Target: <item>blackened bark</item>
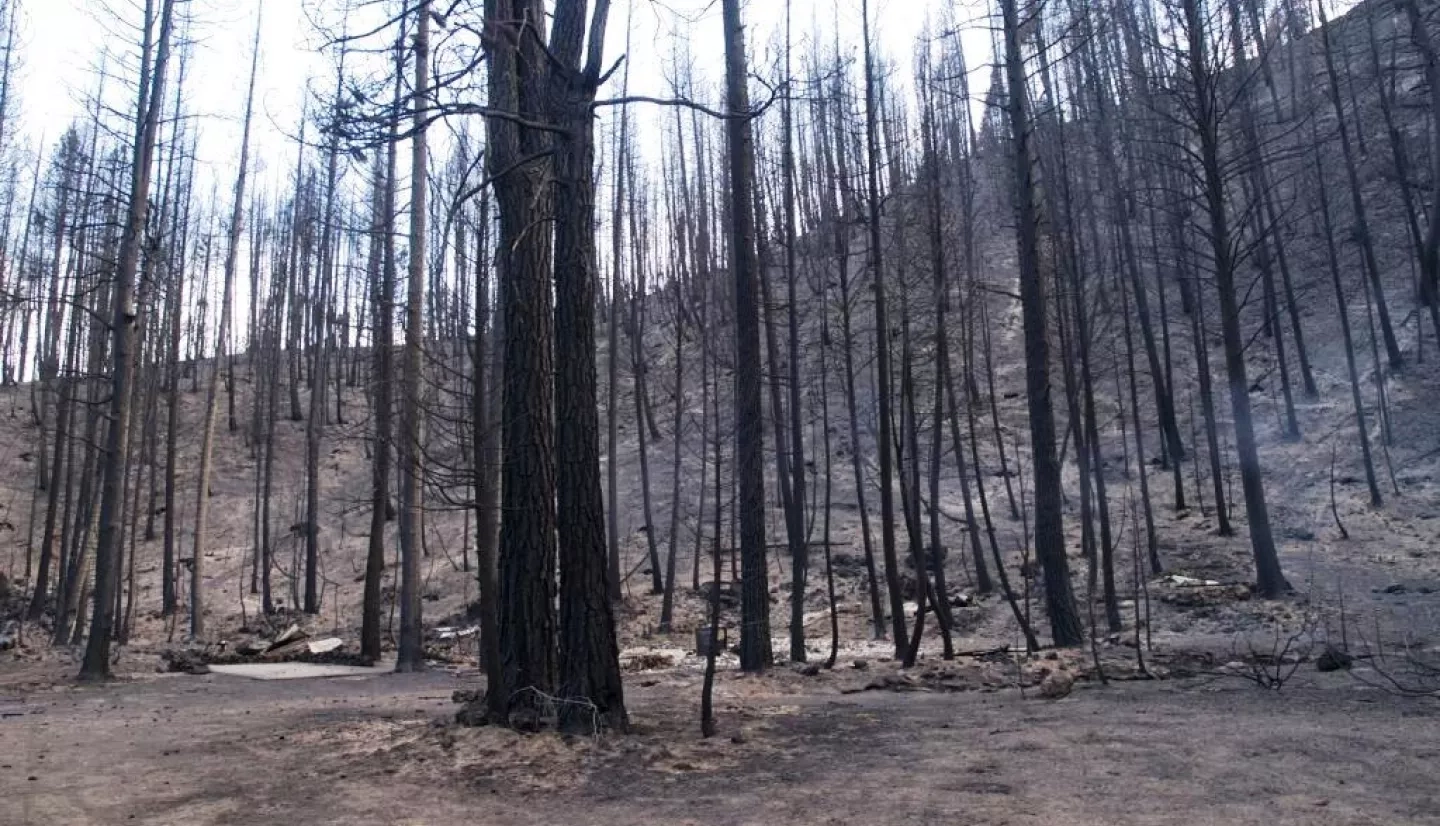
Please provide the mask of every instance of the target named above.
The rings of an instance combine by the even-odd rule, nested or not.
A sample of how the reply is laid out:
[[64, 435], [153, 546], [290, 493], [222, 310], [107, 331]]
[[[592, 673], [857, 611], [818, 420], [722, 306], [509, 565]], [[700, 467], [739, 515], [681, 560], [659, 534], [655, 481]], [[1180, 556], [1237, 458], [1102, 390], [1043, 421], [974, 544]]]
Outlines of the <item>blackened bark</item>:
[[389, 504], [389, 482], [393, 435], [393, 385], [392, 368], [395, 266], [393, 247], [389, 234], [393, 221], [393, 195], [396, 149], [393, 125], [391, 142], [387, 148], [384, 168], [377, 170], [371, 229], [370, 266], [374, 293], [373, 306], [374, 341], [373, 349], [374, 391], [373, 401], [374, 437], [372, 464], [371, 515], [362, 601], [361, 655], [376, 660], [381, 655], [381, 582], [385, 565], [385, 534]]
[[[549, 208], [542, 181], [548, 164], [535, 156], [548, 149], [549, 139], [536, 129], [495, 118], [487, 120], [490, 171], [494, 176], [499, 219], [504, 323], [503, 439], [501, 541], [498, 565], [498, 596], [502, 684], [489, 686], [513, 712], [531, 709], [541, 700], [536, 693], [554, 694], [557, 676], [554, 424], [552, 401], [552, 324], [550, 245], [548, 234], [531, 230], [535, 211]], [[487, 0], [487, 27], [498, 46], [491, 51], [490, 103], [493, 108], [533, 116], [543, 112], [544, 78], [538, 73], [546, 63], [542, 41], [535, 35], [545, 27], [541, 0]]]
[[[409, 672], [424, 669], [420, 560], [423, 539], [424, 463], [422, 388], [424, 369], [424, 308], [426, 287], [428, 165], [427, 128], [430, 71], [430, 0], [420, 0], [416, 13], [416, 31], [414, 39], [414, 73], [409, 250], [401, 412], [403, 476], [402, 496], [400, 589], [398, 595], [400, 620], [396, 672]], [[324, 377], [317, 378], [314, 392], [319, 392]]]
[[754, 150], [748, 91], [748, 62], [739, 0], [723, 0], [724, 41], [726, 58], [727, 140], [729, 167], [731, 256], [734, 276], [737, 348], [735, 377], [737, 466], [742, 574], [740, 667], [747, 671], [763, 671], [773, 660], [770, 632], [765, 513], [761, 354], [758, 299], [758, 264], [756, 248], [754, 204]]
[[592, 110], [601, 70], [599, 65], [609, 1], [598, 0], [590, 31], [590, 53], [585, 66], [580, 66], [581, 46], [585, 36], [585, 1], [562, 0], [556, 7], [550, 48], [549, 109], [552, 119], [566, 128], [555, 140], [555, 319], [556, 467], [560, 580], [559, 694], [567, 702], [561, 705], [562, 728], [594, 727], [591, 711], [607, 725], [622, 730], [627, 726], [609, 581], [603, 500], [599, 472], [600, 448], [594, 312], [598, 274], [594, 241], [594, 116]]
[[[1322, 4], [1318, 8], [1328, 86], [1350, 190], [1355, 233], [1361, 249], [1362, 260], [1377, 313], [1389, 365], [1393, 370], [1403, 366], [1403, 357], [1395, 335], [1381, 281], [1380, 267], [1377, 260], [1351, 142], [1348, 121], [1343, 103], [1329, 24]], [[1363, 135], [1363, 128], [1356, 125], [1356, 135]], [[1365, 153], [1362, 145], [1361, 154]]]
[[[798, 662], [805, 661], [803, 610], [809, 564], [808, 543], [805, 529], [806, 517], [806, 469], [800, 376], [800, 354], [797, 288], [796, 188], [792, 104], [791, 96], [787, 95], [783, 100], [784, 138], [782, 165], [784, 176], [784, 217], [785, 261], [787, 293], [789, 412], [791, 477], [789, 484], [791, 506], [786, 514], [792, 569], [791, 586], [792, 608], [790, 644], [790, 659]], [[785, 27], [786, 79], [790, 81], [791, 27], [791, 3], [787, 0]]]
[[899, 580], [899, 566], [895, 534], [893, 447], [893, 417], [891, 407], [891, 370], [889, 350], [890, 328], [888, 318], [886, 288], [882, 263], [882, 247], [880, 221], [881, 208], [878, 178], [879, 150], [877, 133], [878, 109], [875, 70], [870, 39], [869, 0], [862, 0], [862, 38], [864, 51], [866, 164], [869, 256], [876, 342], [877, 393], [879, 422], [877, 445], [881, 510], [882, 556], [891, 611], [891, 624], [897, 660], [907, 655], [906, 626]]
[[[89, 637], [80, 673], [81, 679], [98, 680], [110, 677], [110, 647], [115, 616], [113, 608], [118, 581], [118, 546], [123, 516], [122, 496], [129, 452], [130, 387], [135, 371], [135, 355], [132, 350], [138, 313], [133, 296], [149, 203], [148, 194], [165, 80], [171, 48], [175, 0], [159, 0], [163, 3], [153, 65], [149, 65], [150, 43], [142, 50], [141, 105], [137, 107], [136, 139], [134, 144], [127, 213], [119, 252], [111, 330], [112, 338], [109, 415], [102, 468], [102, 497], [96, 553], [96, 580]], [[146, 13], [149, 21], [155, 0], [147, 0]]]
[[1257, 577], [1257, 590], [1264, 598], [1278, 597], [1288, 586], [1282, 573], [1270, 524], [1259, 457], [1253, 427], [1243, 338], [1235, 289], [1235, 276], [1223, 164], [1220, 154], [1220, 111], [1205, 45], [1206, 32], [1199, 0], [1183, 0], [1188, 41], [1187, 68], [1195, 100], [1194, 123], [1198, 138], [1211, 245], [1219, 299], [1227, 371], [1238, 454]]
[[1030, 423], [1035, 506], [1035, 549], [1044, 574], [1046, 601], [1053, 641], [1058, 646], [1080, 645], [1084, 637], [1074, 599], [1064, 541], [1062, 518], [1061, 469], [1058, 461], [1049, 372], [1050, 357], [1044, 291], [1038, 254], [1036, 194], [1031, 153], [1025, 66], [1020, 41], [1020, 25], [1016, 0], [1002, 0], [1005, 35], [1005, 66], [1008, 87], [1007, 106], [1012, 136], [1018, 255], [1026, 357], [1026, 381]]
[[1328, 190], [1325, 181], [1325, 170], [1318, 151], [1315, 158], [1318, 189], [1316, 196], [1319, 202], [1320, 231], [1325, 240], [1328, 267], [1336, 299], [1345, 350], [1347, 369], [1357, 429], [1372, 507], [1380, 507], [1383, 503], [1375, 469], [1354, 346], [1347, 301], [1340, 271], [1338, 250], [1334, 238], [1334, 228], [1330, 210]]

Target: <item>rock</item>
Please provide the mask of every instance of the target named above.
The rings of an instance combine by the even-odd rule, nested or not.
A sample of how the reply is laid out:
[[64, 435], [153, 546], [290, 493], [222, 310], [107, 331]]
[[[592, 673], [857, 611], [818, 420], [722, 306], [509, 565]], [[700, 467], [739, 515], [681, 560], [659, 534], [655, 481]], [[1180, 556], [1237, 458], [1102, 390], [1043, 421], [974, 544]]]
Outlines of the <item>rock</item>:
[[[718, 590], [718, 598], [723, 608], [738, 608], [741, 600], [737, 585], [730, 582], [720, 583]], [[715, 597], [716, 586], [713, 580], [702, 583], [700, 592], [708, 602]]]
[[[457, 724], [468, 727], [477, 727], [489, 725], [488, 710], [485, 705], [483, 695], [464, 704], [454, 717]], [[456, 691], [457, 695], [463, 692]]]
[[[914, 574], [910, 569], [899, 573], [898, 578], [899, 589], [902, 599], [907, 602], [912, 603], [917, 602], [920, 588], [920, 584]], [[906, 609], [913, 614], [914, 607]]]
[[210, 669], [204, 658], [203, 652], [192, 649], [176, 649], [163, 652], [161, 656], [165, 662], [169, 673], [183, 673], [195, 675], [201, 675], [210, 673]]
[[329, 638], [307, 642], [307, 647], [310, 654], [321, 654], [330, 652], [339, 649], [343, 644], [342, 640], [337, 637]]
[[256, 640], [248, 640], [237, 644], [235, 651], [242, 656], [255, 656], [263, 653], [271, 646], [267, 643]]
[[292, 624], [283, 632], [271, 640], [270, 650], [297, 640], [303, 639], [309, 636], [296, 624]]
[[1171, 574], [1164, 577], [1164, 581], [1168, 584], [1180, 587], [1197, 587], [1216, 586], [1221, 584], [1217, 581], [1197, 578], [1178, 574]]
[[440, 627], [435, 629], [436, 638], [442, 641], [447, 641], [466, 638], [478, 634], [480, 629], [478, 625], [463, 628], [455, 627]]
[[912, 674], [886, 674], [872, 681], [864, 687], [863, 691], [894, 691], [899, 692], [929, 690], [923, 685]]
[[275, 660], [281, 659], [309, 651], [309, 642], [302, 637], [280, 645], [271, 645], [264, 653], [264, 659]]
[[1434, 581], [1418, 580], [1408, 580], [1391, 584], [1383, 589], [1383, 593], [1395, 595], [1415, 594], [1428, 595], [1437, 592], [1437, 585]]
[[1039, 689], [1040, 696], [1047, 699], [1059, 699], [1068, 695], [1073, 689], [1074, 679], [1067, 671], [1057, 670], [1046, 675], [1040, 684]]
[[530, 733], [538, 732], [543, 728], [544, 722], [539, 710], [531, 705], [525, 705], [518, 709], [511, 711], [509, 715], [509, 727], [517, 732]]
[[666, 652], [642, 651], [622, 655], [621, 666], [623, 670], [633, 672], [650, 671], [668, 668], [675, 664], [675, 656]]
[[457, 689], [452, 694], [452, 702], [459, 704], [470, 704], [482, 701], [485, 695], [483, 691], [476, 689]]
[[1325, 649], [1317, 659], [1316, 664], [1317, 670], [1321, 672], [1330, 672], [1344, 670], [1348, 670], [1352, 667], [1354, 659], [1348, 652], [1328, 644]]

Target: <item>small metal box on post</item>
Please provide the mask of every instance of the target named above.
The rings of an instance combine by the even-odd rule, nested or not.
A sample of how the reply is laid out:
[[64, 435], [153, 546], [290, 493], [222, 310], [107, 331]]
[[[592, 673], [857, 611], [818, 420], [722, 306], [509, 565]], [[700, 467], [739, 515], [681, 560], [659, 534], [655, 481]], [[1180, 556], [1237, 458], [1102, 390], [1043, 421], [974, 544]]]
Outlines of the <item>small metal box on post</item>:
[[723, 653], [728, 646], [728, 628], [719, 628], [719, 641], [712, 641], [710, 625], [703, 625], [695, 630], [696, 645], [695, 647], [697, 656], [706, 657], [711, 655], [712, 651], [717, 656]]

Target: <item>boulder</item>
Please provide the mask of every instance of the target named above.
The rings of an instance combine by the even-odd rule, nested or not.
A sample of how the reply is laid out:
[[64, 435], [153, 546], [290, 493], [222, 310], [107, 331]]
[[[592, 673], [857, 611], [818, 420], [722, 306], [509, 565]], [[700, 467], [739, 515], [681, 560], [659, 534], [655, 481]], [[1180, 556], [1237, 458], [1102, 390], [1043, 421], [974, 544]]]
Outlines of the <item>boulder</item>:
[[1350, 669], [1353, 665], [1354, 657], [1344, 650], [1331, 645], [1327, 645], [1316, 661], [1317, 670], [1323, 672], [1330, 672]]
[[1061, 670], [1048, 673], [1042, 680], [1039, 687], [1040, 696], [1047, 699], [1059, 699], [1068, 695], [1073, 689], [1074, 679], [1068, 672]]
[[160, 655], [166, 664], [166, 670], [172, 673], [183, 673], [195, 675], [201, 675], [210, 673], [209, 667], [205, 660], [204, 653], [196, 649], [173, 649], [165, 651]]

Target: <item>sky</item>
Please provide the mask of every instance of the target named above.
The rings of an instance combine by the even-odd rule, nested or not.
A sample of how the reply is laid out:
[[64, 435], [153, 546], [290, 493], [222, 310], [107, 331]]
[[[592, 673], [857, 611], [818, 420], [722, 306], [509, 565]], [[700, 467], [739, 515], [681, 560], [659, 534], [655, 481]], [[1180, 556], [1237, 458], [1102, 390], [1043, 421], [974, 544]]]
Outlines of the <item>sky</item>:
[[[311, 15], [335, 8], [331, 0], [191, 0], [195, 49], [187, 67], [186, 94], [200, 118], [199, 162], [214, 175], [229, 167], [238, 153], [241, 117], [257, 9], [263, 13], [255, 133], [256, 181], [279, 186], [294, 157], [293, 137], [305, 99], [307, 78], [328, 85], [328, 58], [317, 52], [325, 37], [313, 26]], [[134, 21], [141, 0], [20, 0], [21, 133], [33, 147], [42, 141], [48, 146], [83, 111], [103, 63], [117, 72], [115, 61], [101, 58], [107, 49], [125, 50], [133, 32], [106, 10], [108, 6]], [[717, 95], [723, 61], [720, 0], [613, 0], [606, 50], [607, 66], [624, 54], [629, 27], [630, 93], [668, 98], [667, 68], [672, 50], [687, 44], [709, 89]], [[907, 77], [915, 41], [927, 19], [945, 0], [871, 0], [872, 25], [883, 52], [898, 63], [900, 77]], [[852, 45], [859, 42], [861, 0], [793, 0], [792, 20], [797, 56], [818, 26], [828, 40], [837, 28]], [[749, 0], [743, 4], [752, 63], [757, 69], [771, 54], [783, 25], [785, 3], [780, 0]], [[989, 35], [977, 29], [967, 40], [973, 68], [987, 60]], [[641, 123], [664, 114], [654, 107], [633, 112]], [[619, 96], [620, 73], [616, 74], [600, 97]]]
[[[201, 119], [203, 160], [234, 156], [238, 143], [256, 9], [263, 5], [262, 68], [257, 91], [257, 132], [292, 130], [303, 99], [303, 87], [295, 78], [305, 76], [315, 38], [305, 20], [299, 0], [196, 0], [192, 3], [194, 52], [188, 64], [187, 95]], [[119, 71], [115, 58], [102, 58], [106, 50], [135, 50], [126, 43], [132, 38], [126, 23], [139, 17], [133, 10], [142, 0], [115, 0], [111, 5], [129, 20], [116, 20], [99, 0], [21, 0], [19, 47], [22, 130], [32, 141], [51, 143], [86, 106], [85, 101], [97, 86], [100, 66]], [[170, 89], [174, 89], [176, 64], [171, 64]]]
[[[279, 200], [290, 193], [299, 145], [296, 139], [305, 104], [334, 90], [333, 55], [324, 52], [327, 36], [315, 23], [321, 17], [333, 22], [344, 0], [188, 0], [190, 49], [184, 65], [186, 109], [199, 129], [196, 177], [197, 206], [217, 219], [229, 214], [257, 13], [262, 21], [255, 118], [252, 135], [251, 197]], [[102, 74], [107, 77], [104, 98], [120, 117], [132, 119], [139, 21], [145, 0], [8, 0], [20, 4], [17, 45], [19, 124], [6, 127], [28, 157], [41, 148], [47, 161], [63, 131], [78, 119], [87, 119]], [[723, 35], [720, 0], [612, 0], [604, 62], [607, 68], [626, 55], [631, 95], [671, 98], [672, 57], [688, 50], [694, 61], [697, 98], [722, 109]], [[932, 9], [976, 0], [871, 0], [872, 26], [880, 54], [893, 63], [902, 85], [909, 76], [915, 41]], [[795, 71], [818, 29], [828, 53], [835, 31], [858, 66], [861, 0], [792, 0]], [[775, 68], [783, 28], [785, 0], [742, 0], [752, 73], [778, 80]], [[660, 136], [675, 111], [667, 106], [630, 106], [639, 164], [652, 167], [660, 160]], [[988, 32], [978, 28], [966, 43], [973, 71], [984, 72], [990, 49]], [[448, 128], [431, 131], [437, 170], [444, 161]], [[598, 94], [602, 99], [621, 96], [622, 72], [616, 72]], [[250, 298], [243, 278], [235, 295], [241, 319]], [[619, 109], [600, 109], [601, 133], [606, 135]], [[169, 69], [166, 96], [173, 96], [180, 67], [178, 57]], [[752, 97], [758, 101], [765, 94], [752, 84]], [[129, 128], [111, 116], [112, 128]]]

